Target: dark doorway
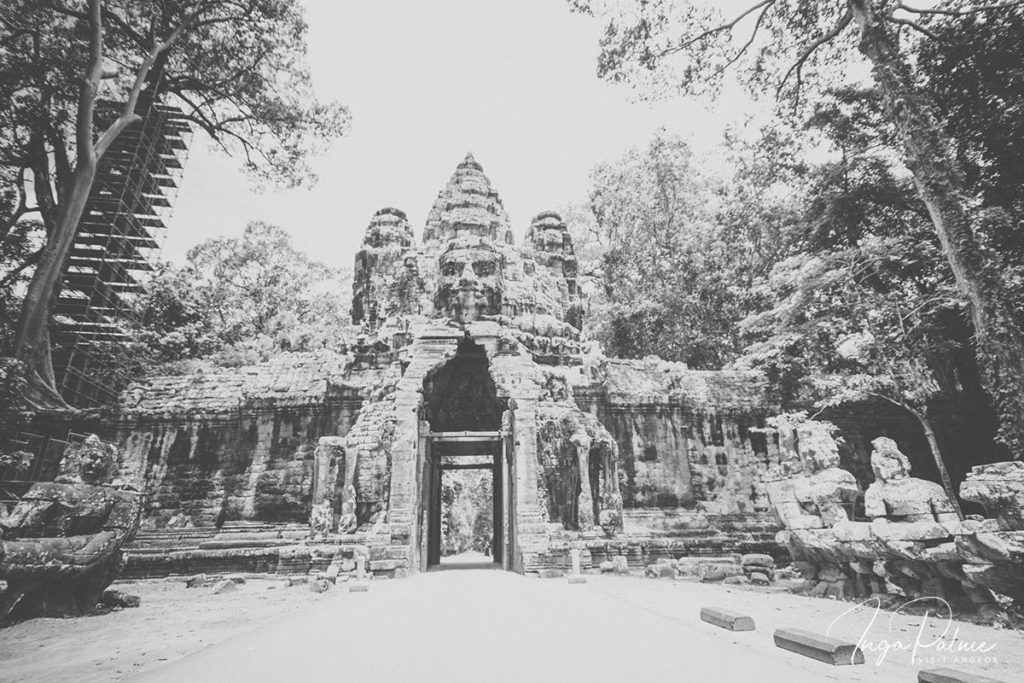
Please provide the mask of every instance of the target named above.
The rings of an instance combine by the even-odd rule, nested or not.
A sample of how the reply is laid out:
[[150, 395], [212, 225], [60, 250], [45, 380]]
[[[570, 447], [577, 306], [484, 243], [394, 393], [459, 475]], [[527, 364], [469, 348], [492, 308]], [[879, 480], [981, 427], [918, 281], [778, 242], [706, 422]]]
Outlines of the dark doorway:
[[489, 515], [478, 509], [476, 515], [481, 525], [487, 525], [490, 542], [482, 544], [477, 538], [477, 551], [483, 555], [474, 565], [499, 565], [509, 569], [511, 490], [510, 436], [502, 432], [502, 415], [507, 406], [507, 399], [499, 398], [492, 378], [485, 349], [467, 337], [460, 342], [454, 356], [424, 380], [424, 396], [419, 457], [422, 464], [421, 519], [423, 539], [421, 569], [449, 564], [441, 560], [452, 555], [453, 545], [445, 526], [451, 519], [451, 505], [456, 503], [451, 483], [462, 472], [464, 481], [474, 481], [479, 490], [463, 495], [474, 496], [477, 509], [489, 499], [490, 505]]
[[501, 417], [507, 402], [498, 398], [495, 384], [489, 373], [489, 366], [485, 349], [467, 337], [460, 342], [455, 356], [435, 372], [428, 375], [424, 382], [425, 412], [432, 432], [497, 431], [501, 426]]

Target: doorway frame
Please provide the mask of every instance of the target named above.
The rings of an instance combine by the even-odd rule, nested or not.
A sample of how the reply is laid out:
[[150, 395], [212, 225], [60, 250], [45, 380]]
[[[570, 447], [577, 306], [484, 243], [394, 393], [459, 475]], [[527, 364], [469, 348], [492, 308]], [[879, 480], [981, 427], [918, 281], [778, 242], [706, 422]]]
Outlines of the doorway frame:
[[[441, 564], [441, 478], [444, 470], [473, 469], [490, 469], [492, 473], [492, 558], [505, 570], [511, 570], [514, 554], [513, 536], [514, 520], [513, 484], [514, 480], [513, 446], [511, 432], [493, 431], [425, 432], [419, 439], [426, 483], [425, 513], [421, 517], [425, 526], [421, 532], [427, 543], [421, 561], [421, 571], [426, 571]], [[491, 456], [492, 464], [442, 465], [441, 457], [471, 456]]]

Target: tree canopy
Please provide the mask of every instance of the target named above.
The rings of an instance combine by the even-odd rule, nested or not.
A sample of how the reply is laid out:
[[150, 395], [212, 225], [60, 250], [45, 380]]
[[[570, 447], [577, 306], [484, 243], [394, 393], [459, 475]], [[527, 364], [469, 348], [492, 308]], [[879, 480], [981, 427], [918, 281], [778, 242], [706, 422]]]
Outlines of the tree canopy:
[[[608, 0], [569, 0], [576, 10], [601, 17], [606, 22], [597, 71], [606, 80], [629, 83], [645, 96], [716, 93], [726, 71], [734, 66], [754, 91], [772, 91], [786, 104], [799, 105], [802, 91], [812, 82], [818, 90], [848, 72], [851, 56], [858, 53], [867, 65], [879, 97], [876, 110], [891, 128], [896, 148], [912, 178], [915, 194], [923, 204], [957, 286], [967, 301], [984, 385], [999, 411], [1001, 440], [1018, 456], [1024, 453], [1024, 333], [1014, 298], [1015, 284], [985, 244], [985, 235], [1011, 231], [1012, 218], [981, 209], [972, 199], [970, 187], [957, 156], [956, 130], [940, 125], [939, 107], [912, 59], [925, 40], [943, 42], [939, 31], [951, 20], [1003, 18], [1015, 25], [1024, 1], [989, 4], [952, 0], [925, 9], [890, 0], [835, 0], [831, 2], [789, 3], [778, 0], [755, 0], [728, 15], [711, 3], [658, 1], [612, 2]], [[979, 76], [1000, 71], [975, 62]], [[1013, 34], [1004, 27], [997, 34]], [[941, 88], [942, 77], [932, 79]]]
[[[221, 365], [235, 365], [259, 361], [277, 351], [312, 351], [324, 348], [335, 350], [345, 343], [349, 317], [351, 273], [335, 270], [313, 260], [294, 247], [288, 234], [278, 226], [257, 222], [249, 224], [241, 236], [211, 238], [190, 249], [184, 267], [165, 264], [136, 304], [134, 334], [143, 358], [149, 366], [206, 357]], [[159, 371], [172, 370], [164, 364]]]
[[13, 0], [0, 9], [0, 208], [0, 241], [26, 239], [15, 230], [30, 213], [41, 220], [30, 239], [37, 247], [9, 269], [5, 280], [32, 270], [9, 352], [22, 363], [27, 374], [27, 399], [36, 406], [61, 406], [63, 402], [56, 390], [49, 343], [52, 309], [77, 228], [102, 159], [116, 139], [139, 121], [138, 103], [158, 93], [164, 102], [182, 108], [185, 118], [227, 152], [241, 156], [246, 169], [258, 179], [292, 186], [314, 178], [307, 157], [347, 128], [348, 110], [336, 103], [321, 103], [315, 98], [305, 60], [305, 22], [297, 0], [52, 0]]

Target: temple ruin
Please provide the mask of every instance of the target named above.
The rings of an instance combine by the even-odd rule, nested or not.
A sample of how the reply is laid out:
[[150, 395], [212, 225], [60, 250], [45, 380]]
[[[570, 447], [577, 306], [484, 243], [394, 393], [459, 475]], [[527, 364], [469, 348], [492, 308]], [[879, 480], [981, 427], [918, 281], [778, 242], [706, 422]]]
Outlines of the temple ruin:
[[[585, 308], [571, 236], [557, 212], [539, 212], [518, 244], [502, 202], [479, 163], [468, 154], [439, 193], [418, 241], [404, 211], [384, 207], [371, 218], [355, 263], [352, 322], [341, 352], [283, 353], [257, 365], [142, 379], [125, 389], [114, 412], [47, 417], [52, 432], [96, 433], [119, 447], [118, 478], [143, 494], [140, 531], [127, 546], [127, 577], [242, 570], [285, 573], [352, 572], [361, 557], [376, 575], [399, 576], [430, 569], [441, 561], [441, 475], [446, 470], [481, 467], [492, 473], [491, 557], [507, 570], [530, 574], [565, 570], [575, 555], [585, 569], [647, 569], [652, 576], [692, 572], [706, 578], [771, 581], [774, 563], [795, 559], [812, 593], [840, 597], [885, 593], [886, 583], [907, 595], [934, 594], [984, 611], [993, 605], [992, 594], [1019, 596], [1019, 462], [978, 466], [963, 487], [963, 498], [994, 508], [995, 520], [962, 522], [944, 506], [941, 486], [909, 477], [909, 462], [890, 439], [874, 439], [874, 454], [855, 438], [840, 446], [834, 425], [783, 416], [765, 377], [753, 371], [699, 371], [655, 358], [636, 360], [609, 358], [582, 332]], [[873, 467], [874, 483], [859, 473]]]
[[777, 413], [764, 378], [755, 373], [694, 371], [677, 362], [609, 359], [581, 333], [583, 308], [572, 238], [556, 212], [537, 213], [519, 245], [499, 196], [479, 164], [468, 154], [435, 200], [418, 243], [403, 211], [385, 207], [372, 216], [356, 259], [351, 336], [344, 352], [284, 353], [256, 366], [143, 379], [127, 387], [115, 413], [71, 418], [54, 429], [96, 433], [122, 447], [120, 471], [146, 493], [141, 531], [129, 554], [128, 574], [231, 568], [313, 567], [364, 551], [374, 572], [396, 574], [425, 570], [439, 561], [439, 473], [467, 456], [491, 464], [495, 504], [493, 557], [507, 568], [525, 573], [568, 565], [569, 549], [582, 549], [587, 567], [621, 554], [639, 568], [660, 557], [699, 556], [711, 558], [749, 552], [778, 553], [773, 538], [779, 527], [760, 482], [779, 452], [765, 432], [766, 419]]

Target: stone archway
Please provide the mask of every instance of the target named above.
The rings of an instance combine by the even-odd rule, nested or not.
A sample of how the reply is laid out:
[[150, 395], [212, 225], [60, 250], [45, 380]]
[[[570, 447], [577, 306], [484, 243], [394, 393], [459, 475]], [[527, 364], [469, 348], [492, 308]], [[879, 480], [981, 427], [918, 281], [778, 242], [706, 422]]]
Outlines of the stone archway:
[[508, 400], [500, 397], [491, 373], [486, 349], [467, 336], [459, 342], [456, 352], [448, 361], [428, 372], [423, 381], [423, 400], [421, 410], [420, 458], [423, 487], [420, 537], [424, 545], [421, 568], [426, 569], [441, 564], [442, 474], [462, 469], [484, 469], [492, 472], [491, 487], [491, 558], [509, 569], [511, 513], [511, 449], [508, 444], [510, 430], [503, 427], [503, 417], [508, 407]]

